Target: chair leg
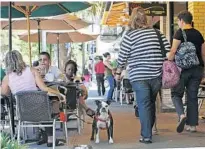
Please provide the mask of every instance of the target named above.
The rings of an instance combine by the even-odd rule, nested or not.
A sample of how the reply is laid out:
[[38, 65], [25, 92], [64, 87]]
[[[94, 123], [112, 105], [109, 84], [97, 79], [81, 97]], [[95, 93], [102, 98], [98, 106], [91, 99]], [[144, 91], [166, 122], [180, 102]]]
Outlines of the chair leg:
[[12, 127], [11, 114], [9, 108], [8, 110], [8, 114], [9, 122], [9, 126], [10, 130], [11, 138], [14, 138], [14, 136], [13, 132]]
[[198, 99], [198, 110], [200, 113], [200, 110], [203, 104], [203, 100], [205, 99]]
[[125, 96], [127, 104], [129, 104], [129, 100], [128, 97], [129, 99], [128, 95], [130, 94], [126, 93], [125, 92]]
[[20, 133], [21, 127], [21, 123], [22, 122], [18, 121], [18, 129], [17, 133], [18, 131], [17, 138], [18, 144], [20, 144]]
[[80, 112], [78, 107], [77, 109], [77, 117], [78, 115], [77, 120], [77, 125], [78, 133], [81, 134], [80, 121], [80, 113], [79, 115]]
[[56, 139], [56, 134], [55, 136], [56, 132], [55, 134], [56, 126], [56, 120], [54, 118], [53, 123], [53, 149], [55, 149], [55, 147], [56, 141], [55, 143]]
[[65, 135], [66, 143], [68, 146], [68, 133], [67, 126], [67, 122], [64, 122]]
[[122, 100], [123, 96], [122, 98], [123, 92], [123, 90], [120, 90], [120, 103], [122, 106]]

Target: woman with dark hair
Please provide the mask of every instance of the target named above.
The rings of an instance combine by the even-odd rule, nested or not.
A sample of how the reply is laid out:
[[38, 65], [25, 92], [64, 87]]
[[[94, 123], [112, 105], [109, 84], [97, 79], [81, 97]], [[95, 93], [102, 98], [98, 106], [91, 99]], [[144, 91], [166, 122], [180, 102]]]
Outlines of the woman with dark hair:
[[165, 57], [162, 56], [159, 40], [156, 32], [159, 32], [165, 48], [165, 50], [169, 50], [170, 46], [167, 40], [164, 35], [158, 30], [153, 29], [147, 22], [147, 17], [143, 8], [138, 7], [133, 9], [130, 19], [129, 26], [130, 29], [123, 38], [120, 49], [118, 59], [118, 68], [116, 74], [116, 79], [120, 78], [121, 72], [125, 67], [126, 63], [128, 63], [129, 69], [129, 77], [132, 87], [136, 94], [136, 96], [141, 126], [141, 134], [142, 138], [139, 141], [142, 143], [152, 143], [152, 128], [154, 124], [156, 118], [155, 113], [155, 103], [157, 94], [161, 88], [162, 80], [162, 67]]
[[105, 58], [104, 62], [105, 68], [105, 75], [108, 81], [110, 89], [109, 87], [109, 89], [107, 97], [107, 103], [110, 104], [112, 100], [114, 89], [114, 82], [115, 84], [114, 80], [115, 82], [113, 75], [114, 68], [112, 67], [110, 59], [111, 59], [111, 56], [109, 52], [104, 53], [103, 55]]
[[[184, 129], [185, 123], [187, 126], [187, 131], [192, 132], [197, 132], [196, 127], [198, 124], [198, 98], [197, 96], [200, 83], [203, 76], [203, 72], [205, 60], [205, 42], [203, 37], [201, 33], [193, 27], [192, 21], [193, 17], [191, 13], [186, 10], [181, 12], [177, 15], [178, 20], [178, 24], [179, 28], [176, 32], [173, 40], [172, 47], [169, 54], [168, 55], [168, 59], [170, 60], [174, 60], [176, 54], [179, 49], [180, 45], [185, 43], [185, 38], [187, 41], [187, 43], [192, 43], [193, 47], [195, 48], [194, 53], [197, 57], [199, 61], [199, 64], [186, 69], [182, 69], [180, 80], [178, 84], [178, 85], [173, 88], [172, 87], [171, 93], [172, 99], [177, 113], [179, 117], [179, 123], [176, 129], [178, 133], [181, 133]], [[182, 98], [184, 94], [184, 91], [186, 91], [187, 97], [187, 113], [184, 113], [184, 109], [183, 105]], [[183, 58], [184, 59], [185, 55]]]
[[[75, 82], [77, 81], [82, 82], [82, 78], [80, 77], [75, 76], [77, 75], [77, 71], [78, 71], [76, 62], [72, 60], [70, 60], [66, 62], [65, 65], [65, 69], [64, 69], [66, 77], [66, 82]], [[80, 106], [85, 110], [87, 115], [91, 117], [92, 117], [96, 114], [95, 113], [92, 109], [88, 108], [86, 104], [85, 105], [85, 100], [86, 100], [88, 96], [88, 92], [87, 89], [84, 84], [81, 84], [80, 87], [83, 91], [82, 97], [81, 95], [79, 98]]]

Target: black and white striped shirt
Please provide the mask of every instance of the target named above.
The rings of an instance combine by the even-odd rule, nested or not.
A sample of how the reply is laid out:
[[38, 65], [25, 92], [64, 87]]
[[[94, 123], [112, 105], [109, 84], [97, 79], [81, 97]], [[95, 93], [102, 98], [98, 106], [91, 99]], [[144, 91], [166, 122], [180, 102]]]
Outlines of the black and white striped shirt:
[[[146, 28], [148, 29], [138, 29], [130, 31], [125, 35], [122, 41], [121, 46], [119, 53], [118, 60], [118, 67], [124, 67], [126, 63], [128, 63], [130, 80], [132, 82], [139, 80], [146, 80], [155, 78], [161, 75], [162, 71], [162, 66], [164, 59], [161, 52], [160, 45], [157, 35], [154, 29], [150, 28]], [[166, 50], [169, 51], [170, 49], [170, 45], [165, 36], [161, 33], [162, 40], [164, 44]]]

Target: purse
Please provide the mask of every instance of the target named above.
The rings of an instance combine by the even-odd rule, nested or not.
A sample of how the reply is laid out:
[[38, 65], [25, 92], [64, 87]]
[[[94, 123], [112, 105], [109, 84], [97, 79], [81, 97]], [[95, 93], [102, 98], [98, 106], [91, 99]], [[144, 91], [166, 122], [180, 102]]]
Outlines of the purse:
[[[165, 60], [163, 63], [162, 70], [162, 88], [167, 89], [175, 87], [179, 82], [181, 73], [176, 64], [174, 61]], [[158, 37], [160, 45], [161, 52], [164, 59], [166, 57], [165, 48], [162, 40], [161, 35], [159, 31], [155, 29], [155, 31]]]

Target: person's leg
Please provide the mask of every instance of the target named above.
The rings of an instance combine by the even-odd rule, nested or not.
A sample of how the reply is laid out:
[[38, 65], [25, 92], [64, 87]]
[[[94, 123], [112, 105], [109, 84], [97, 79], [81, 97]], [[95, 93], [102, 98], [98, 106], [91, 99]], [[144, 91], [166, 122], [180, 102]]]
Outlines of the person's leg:
[[141, 135], [143, 140], [146, 139], [151, 140], [152, 138], [152, 116], [151, 111], [152, 113], [151, 106], [152, 106], [150, 94], [150, 87], [148, 81], [136, 81], [131, 83], [134, 91], [135, 91], [137, 99], [137, 103], [138, 107], [139, 115], [141, 126]]
[[114, 80], [113, 76], [108, 76], [107, 78], [109, 85], [110, 88], [109, 89], [107, 97], [107, 102], [111, 102], [113, 94], [114, 88]]
[[156, 103], [155, 105], [156, 101], [157, 95], [161, 88], [162, 84], [162, 80], [161, 76], [155, 79], [150, 80], [151, 90], [151, 102], [152, 108], [151, 106], [152, 113], [151, 111], [152, 117], [151, 117], [152, 119], [152, 124], [151, 124], [153, 128], [156, 118]]
[[98, 91], [98, 95], [101, 96], [101, 92], [100, 88], [101, 84], [100, 86], [101, 82], [101, 78], [99, 74], [96, 75], [97, 87]]
[[187, 87], [187, 125], [193, 126], [197, 126], [198, 124], [198, 96], [197, 98], [199, 86], [202, 78], [203, 72], [203, 70], [200, 66], [199, 68], [193, 69], [191, 71], [192, 75], [190, 79], [188, 80]]
[[179, 134], [180, 133], [184, 130], [184, 127], [186, 123], [186, 116], [184, 112], [183, 102], [182, 100], [184, 93], [186, 84], [187, 84], [189, 76], [189, 72], [188, 74], [187, 71], [182, 71], [181, 76], [179, 83], [175, 87], [171, 89], [171, 94], [172, 100], [174, 105], [179, 118], [179, 123], [176, 130]]
[[185, 88], [185, 80], [188, 80], [185, 78], [186, 74], [182, 73], [181, 76], [180, 80], [178, 84], [178, 85], [171, 89], [171, 95], [172, 101], [175, 107], [177, 113], [179, 117], [179, 121], [180, 119], [180, 117], [185, 115], [184, 112], [183, 103], [182, 99], [184, 94]]
[[102, 94], [105, 95], [105, 91], [104, 80], [104, 74], [102, 74], [100, 79], [102, 90]]

